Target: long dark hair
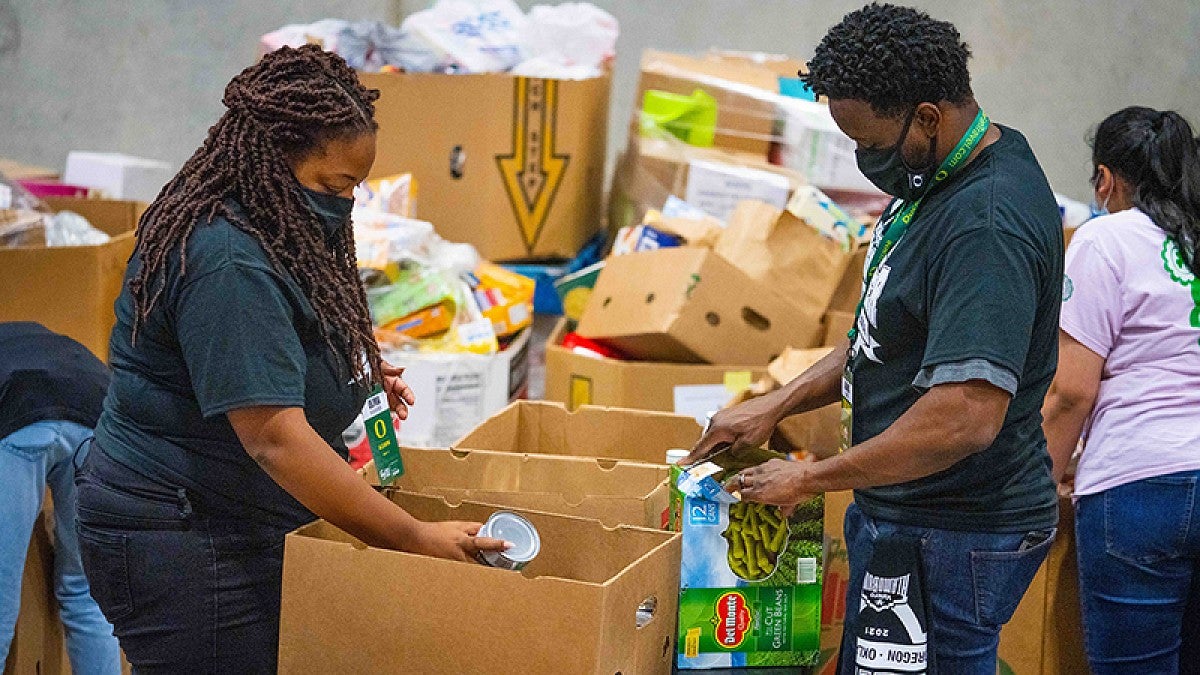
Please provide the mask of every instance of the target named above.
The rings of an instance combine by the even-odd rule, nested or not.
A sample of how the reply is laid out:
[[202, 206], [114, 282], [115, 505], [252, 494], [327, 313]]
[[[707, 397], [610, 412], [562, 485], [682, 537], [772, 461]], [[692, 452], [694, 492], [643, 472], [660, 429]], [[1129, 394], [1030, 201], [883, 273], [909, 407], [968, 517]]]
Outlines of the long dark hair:
[[1142, 211], [1175, 242], [1188, 268], [1200, 275], [1200, 148], [1191, 125], [1175, 111], [1160, 111], [1144, 107], [1128, 107], [1109, 116], [1097, 128], [1092, 144], [1094, 167], [1106, 166], [1130, 185], [1133, 192], [1132, 203]]
[[[326, 244], [317, 216], [308, 207], [290, 166], [333, 139], [375, 132], [374, 104], [379, 92], [364, 88], [342, 58], [311, 45], [294, 49], [285, 47], [264, 56], [259, 62], [240, 73], [227, 86], [222, 101], [228, 109], [210, 130], [207, 139], [151, 204], [138, 224], [136, 253], [143, 265], [129, 285], [135, 304], [133, 338], [166, 287], [166, 261], [178, 249], [181, 275], [186, 274], [186, 243], [195, 226], [221, 216], [257, 239], [273, 266], [291, 275], [299, 284], [320, 319], [322, 335], [330, 349], [343, 358], [356, 379], [381, 377], [379, 349], [373, 335], [365, 295], [359, 280], [352, 230], [346, 226]], [[231, 196], [245, 211], [244, 217], [230, 208], [225, 200]]]

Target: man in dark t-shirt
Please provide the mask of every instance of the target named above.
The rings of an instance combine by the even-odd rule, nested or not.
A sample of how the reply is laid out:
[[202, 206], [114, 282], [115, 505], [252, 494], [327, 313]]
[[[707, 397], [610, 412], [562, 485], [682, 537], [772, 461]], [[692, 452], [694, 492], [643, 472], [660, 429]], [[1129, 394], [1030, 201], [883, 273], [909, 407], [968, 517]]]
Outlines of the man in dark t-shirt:
[[23, 571], [32, 533], [48, 487], [54, 501], [54, 583], [72, 672], [120, 674], [120, 653], [113, 630], [93, 598], [84, 572], [74, 523], [76, 510], [75, 468], [87, 450], [86, 442], [99, 417], [110, 376], [107, 367], [78, 342], [31, 322], [0, 323], [0, 667], [4, 663], [10, 647], [19, 610]]
[[[1016, 130], [992, 123], [973, 97], [967, 65], [970, 52], [953, 26], [910, 8], [874, 4], [847, 15], [819, 44], [805, 77], [815, 93], [826, 96], [837, 125], [856, 142], [859, 168], [881, 189], [896, 197], [877, 227], [864, 272], [865, 290], [854, 328], [841, 348], [781, 390], [718, 414], [689, 459], [700, 459], [722, 445], [761, 446], [782, 418], [842, 400], [845, 452], [820, 463], [771, 462], [742, 472], [733, 481], [747, 500], [791, 507], [808, 494], [853, 488], [856, 502], [847, 510], [845, 532], [851, 568], [840, 672], [923, 672], [932, 665], [944, 673], [995, 673], [999, 630], [1010, 618], [1053, 541], [1058, 513], [1039, 410], [1056, 368], [1057, 327], [1062, 285], [1062, 230], [1053, 194], [1025, 138]], [[902, 575], [896, 570], [897, 557], [915, 561]], [[908, 598], [908, 589], [922, 588], [921, 597]]]

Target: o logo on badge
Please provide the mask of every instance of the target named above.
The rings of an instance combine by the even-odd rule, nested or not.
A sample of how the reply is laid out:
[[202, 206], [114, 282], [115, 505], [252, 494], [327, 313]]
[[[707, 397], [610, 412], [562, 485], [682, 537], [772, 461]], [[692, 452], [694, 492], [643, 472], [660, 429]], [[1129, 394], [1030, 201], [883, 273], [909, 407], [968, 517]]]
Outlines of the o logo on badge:
[[374, 430], [376, 437], [381, 439], [386, 437], [387, 429], [386, 422], [381, 418], [374, 421]]

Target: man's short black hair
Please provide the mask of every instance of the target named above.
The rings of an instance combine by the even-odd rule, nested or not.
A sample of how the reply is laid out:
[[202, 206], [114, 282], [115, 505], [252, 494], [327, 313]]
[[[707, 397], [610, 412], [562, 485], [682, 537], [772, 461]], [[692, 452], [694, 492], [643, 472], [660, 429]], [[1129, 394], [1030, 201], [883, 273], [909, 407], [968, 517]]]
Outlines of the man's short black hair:
[[817, 47], [808, 67], [809, 72], [801, 77], [816, 94], [835, 99], [855, 99], [865, 101], [879, 114], [890, 116], [902, 114], [918, 103], [946, 101], [961, 104], [972, 96], [967, 62], [972, 54], [953, 24], [932, 19], [927, 13], [911, 8], [887, 4], [872, 3], [845, 16], [840, 23], [830, 29]]

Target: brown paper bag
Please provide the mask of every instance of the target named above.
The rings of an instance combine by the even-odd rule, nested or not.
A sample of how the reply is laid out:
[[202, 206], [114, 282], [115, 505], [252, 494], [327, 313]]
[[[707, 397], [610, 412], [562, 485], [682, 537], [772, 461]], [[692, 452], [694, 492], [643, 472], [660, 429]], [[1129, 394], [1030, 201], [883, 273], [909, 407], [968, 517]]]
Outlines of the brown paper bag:
[[828, 306], [839, 286], [853, 255], [842, 250], [836, 242], [823, 236], [805, 222], [791, 213], [757, 201], [744, 201], [739, 203], [715, 246], [715, 252], [731, 262], [754, 280], [767, 284], [798, 306], [823, 312]]

